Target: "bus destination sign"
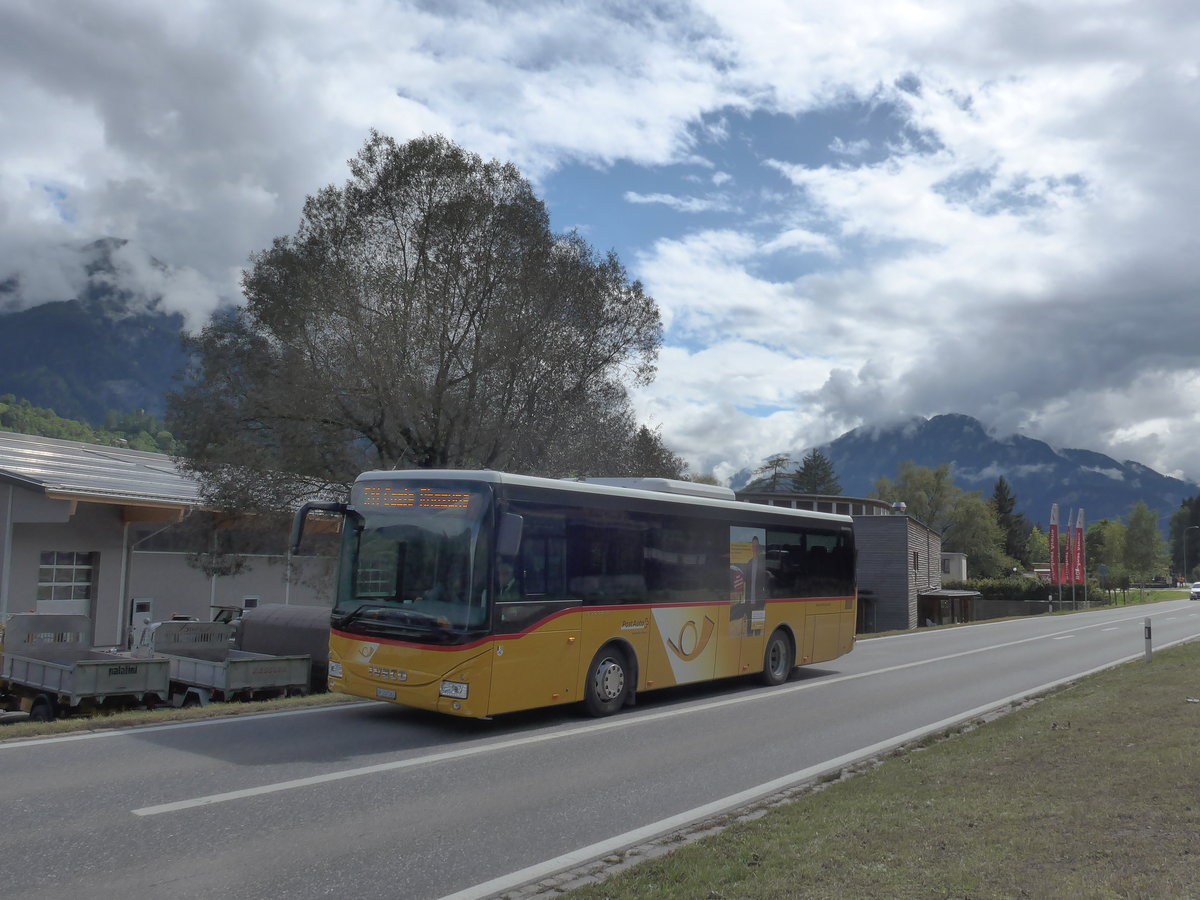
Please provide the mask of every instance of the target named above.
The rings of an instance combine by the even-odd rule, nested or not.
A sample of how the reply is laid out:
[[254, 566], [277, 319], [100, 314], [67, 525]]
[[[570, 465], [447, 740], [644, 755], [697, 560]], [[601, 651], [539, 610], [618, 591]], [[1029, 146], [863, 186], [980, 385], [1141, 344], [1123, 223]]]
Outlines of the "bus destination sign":
[[413, 509], [468, 510], [474, 495], [471, 491], [441, 489], [426, 487], [414, 487], [386, 484], [364, 484], [362, 488], [361, 507], [379, 508], [392, 510]]

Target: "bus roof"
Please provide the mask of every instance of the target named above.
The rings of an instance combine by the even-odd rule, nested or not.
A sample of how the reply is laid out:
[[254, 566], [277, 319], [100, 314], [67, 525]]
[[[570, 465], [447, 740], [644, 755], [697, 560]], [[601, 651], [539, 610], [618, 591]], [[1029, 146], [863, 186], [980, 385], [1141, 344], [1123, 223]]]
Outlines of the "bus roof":
[[[355, 482], [392, 480], [396, 481], [448, 480], [455, 481], [470, 481], [556, 490], [571, 493], [594, 494], [656, 500], [694, 506], [701, 506], [740, 511], [766, 512], [796, 518], [851, 524], [853, 519], [847, 515], [777, 507], [737, 500], [728, 488], [717, 488], [711, 492], [686, 492], [677, 488], [684, 482], [658, 478], [635, 479], [602, 478], [592, 479], [558, 479], [513, 474], [491, 470], [405, 469], [368, 471], [359, 475]], [[693, 484], [692, 487], [713, 487]], [[629, 486], [632, 481], [638, 486]]]

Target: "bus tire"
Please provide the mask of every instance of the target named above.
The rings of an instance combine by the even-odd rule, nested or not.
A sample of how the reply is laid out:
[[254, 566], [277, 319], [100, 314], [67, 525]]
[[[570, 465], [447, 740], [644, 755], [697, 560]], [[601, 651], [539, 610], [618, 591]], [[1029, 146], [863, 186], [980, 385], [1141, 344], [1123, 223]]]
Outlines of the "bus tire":
[[789, 635], [782, 629], [777, 629], [770, 637], [765, 648], [763, 669], [759, 676], [762, 683], [768, 686], [776, 686], [787, 681], [795, 665], [795, 655]]
[[37, 697], [30, 708], [29, 717], [30, 722], [52, 722], [55, 718], [55, 712], [53, 704], [47, 697]]
[[615, 645], [607, 645], [598, 652], [590, 665], [584, 688], [584, 703], [589, 714], [595, 717], [609, 716], [619, 710], [626, 702], [631, 692], [631, 671], [626, 653]]

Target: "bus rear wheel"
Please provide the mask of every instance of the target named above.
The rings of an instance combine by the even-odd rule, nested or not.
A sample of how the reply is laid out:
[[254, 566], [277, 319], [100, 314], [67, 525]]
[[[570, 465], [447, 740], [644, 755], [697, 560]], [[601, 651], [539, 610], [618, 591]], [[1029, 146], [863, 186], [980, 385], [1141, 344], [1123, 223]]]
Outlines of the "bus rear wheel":
[[625, 653], [617, 647], [610, 646], [600, 649], [589, 668], [584, 691], [585, 706], [589, 714], [596, 717], [611, 715], [624, 705], [629, 695], [629, 664]]
[[795, 657], [790, 638], [782, 629], [777, 629], [770, 637], [766, 646], [764, 654], [764, 667], [759, 677], [761, 682], [768, 686], [775, 686], [783, 683], [788, 679], [795, 664]]

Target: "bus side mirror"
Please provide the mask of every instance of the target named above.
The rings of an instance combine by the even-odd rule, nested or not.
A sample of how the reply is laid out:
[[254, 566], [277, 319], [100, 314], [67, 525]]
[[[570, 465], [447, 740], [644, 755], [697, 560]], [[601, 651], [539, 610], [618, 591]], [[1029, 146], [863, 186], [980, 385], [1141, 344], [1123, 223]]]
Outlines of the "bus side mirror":
[[294, 556], [298, 554], [303, 535], [304, 524], [309, 512], [314, 510], [337, 513], [343, 515], [347, 514], [348, 508], [345, 503], [321, 502], [307, 502], [300, 507], [295, 514], [289, 546], [289, 553]]
[[523, 516], [513, 513], [504, 513], [499, 526], [497, 541], [497, 553], [501, 556], [516, 556], [519, 550], [523, 528]]

